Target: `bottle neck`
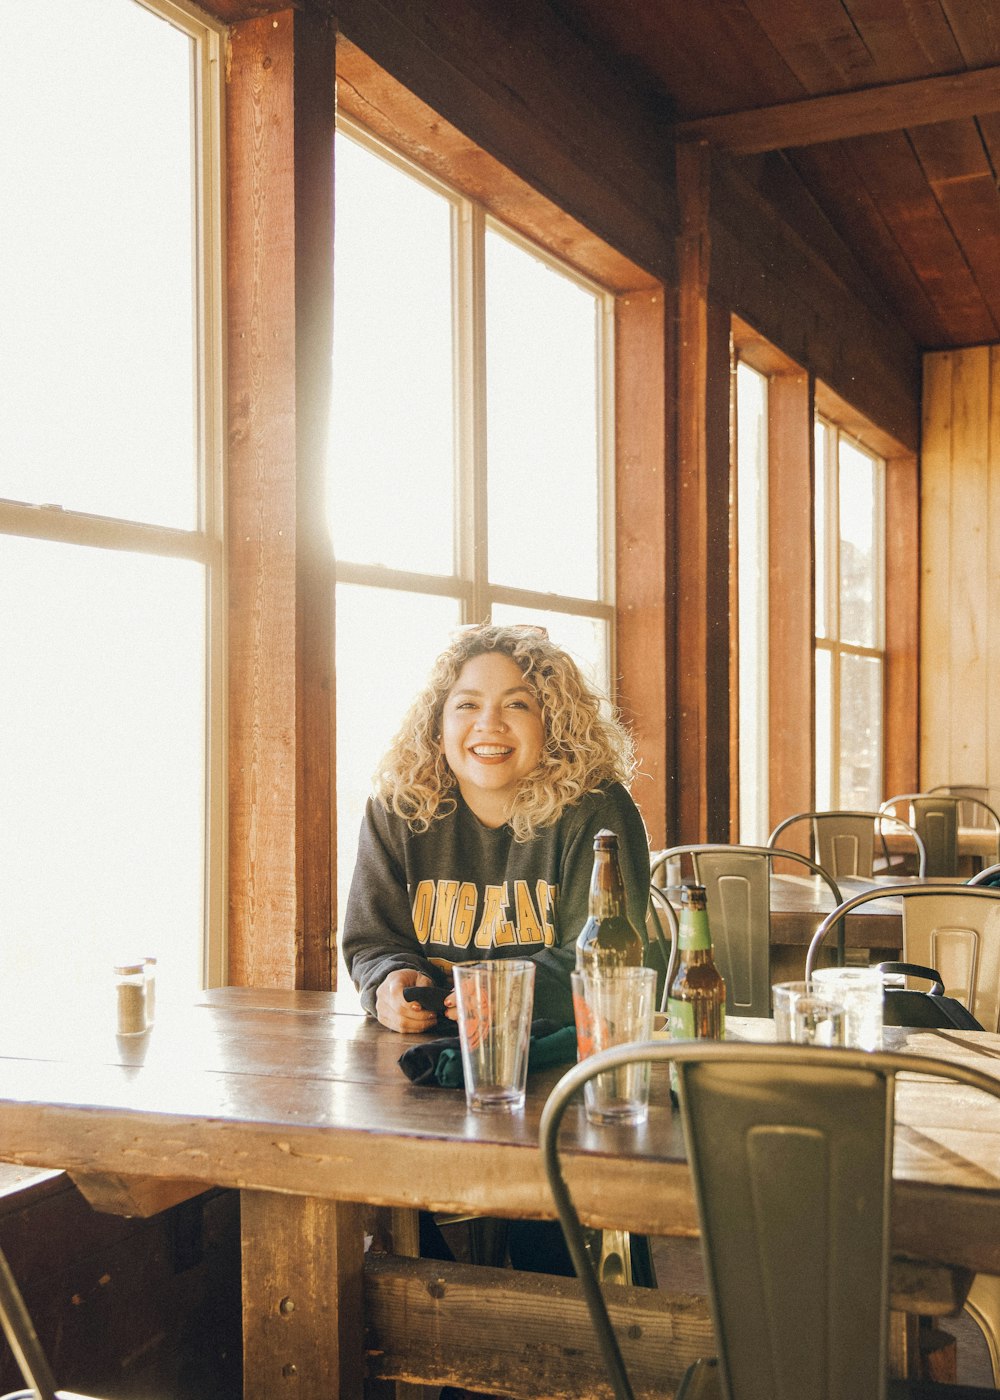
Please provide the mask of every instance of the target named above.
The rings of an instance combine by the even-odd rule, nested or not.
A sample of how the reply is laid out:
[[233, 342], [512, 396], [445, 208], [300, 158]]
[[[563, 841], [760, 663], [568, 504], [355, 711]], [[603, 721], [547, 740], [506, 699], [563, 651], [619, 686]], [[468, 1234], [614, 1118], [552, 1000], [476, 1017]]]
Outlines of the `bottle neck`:
[[610, 850], [597, 850], [595, 857], [589, 895], [588, 911], [591, 917], [599, 919], [621, 916], [625, 911], [624, 887], [617, 854]]
[[678, 923], [678, 942], [680, 953], [711, 952], [711, 941], [707, 913], [705, 909], [682, 908]]

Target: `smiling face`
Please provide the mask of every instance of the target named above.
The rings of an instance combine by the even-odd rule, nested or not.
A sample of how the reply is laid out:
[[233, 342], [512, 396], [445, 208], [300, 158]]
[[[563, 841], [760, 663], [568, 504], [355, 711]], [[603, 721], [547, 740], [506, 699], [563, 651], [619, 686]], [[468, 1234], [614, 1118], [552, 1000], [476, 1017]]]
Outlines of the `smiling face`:
[[501, 652], [484, 652], [467, 660], [446, 698], [442, 712], [440, 748], [455, 776], [466, 804], [483, 823], [494, 828], [503, 825], [509, 816], [519, 782], [537, 767], [544, 744], [544, 727], [540, 705], [515, 660]]

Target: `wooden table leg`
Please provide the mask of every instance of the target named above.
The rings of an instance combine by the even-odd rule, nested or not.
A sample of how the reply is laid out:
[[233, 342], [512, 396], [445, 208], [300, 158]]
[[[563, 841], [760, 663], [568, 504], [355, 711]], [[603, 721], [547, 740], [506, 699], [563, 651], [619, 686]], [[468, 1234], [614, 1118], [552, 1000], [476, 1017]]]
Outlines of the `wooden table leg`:
[[364, 1380], [363, 1217], [361, 1206], [322, 1199], [255, 1191], [241, 1192], [244, 1400], [274, 1400], [276, 1394], [291, 1400], [361, 1400]]

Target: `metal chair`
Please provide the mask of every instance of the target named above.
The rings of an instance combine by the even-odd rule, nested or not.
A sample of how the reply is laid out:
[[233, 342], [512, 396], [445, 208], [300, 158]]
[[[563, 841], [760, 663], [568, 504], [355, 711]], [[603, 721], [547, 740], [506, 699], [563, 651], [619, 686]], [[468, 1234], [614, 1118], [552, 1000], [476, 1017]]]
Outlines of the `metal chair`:
[[849, 877], [874, 878], [876, 844], [881, 843], [885, 865], [883, 873], [888, 873], [892, 864], [882, 824], [891, 823], [913, 837], [917, 858], [919, 879], [926, 876], [927, 851], [922, 838], [908, 822], [884, 812], [830, 810], [800, 812], [787, 818], [776, 826], [768, 838], [767, 846], [778, 845], [778, 838], [794, 824], [805, 821], [810, 823], [812, 845], [811, 854], [835, 879]]
[[0, 1250], [0, 1324], [24, 1378], [30, 1388], [6, 1394], [0, 1400], [97, 1400], [77, 1393], [57, 1389], [49, 1364], [38, 1338], [34, 1325], [4, 1253]]
[[930, 786], [927, 790], [930, 795], [941, 794], [956, 797], [960, 799], [959, 821], [960, 825], [972, 827], [992, 827], [988, 813], [996, 814], [993, 808], [993, 790], [987, 786], [947, 785]]
[[[659, 946], [666, 973], [660, 998], [660, 1010], [665, 1009], [667, 995], [676, 965], [678, 946], [678, 925], [677, 914], [670, 903], [665, 889], [653, 884], [650, 890], [650, 902], [647, 910], [646, 927], [649, 946]], [[669, 932], [669, 942], [665, 926]]]
[[1000, 862], [999, 863], [989, 866], [978, 872], [967, 881], [967, 884], [974, 886], [979, 885], [1000, 885]]
[[[820, 864], [796, 852], [773, 847], [715, 844], [699, 844], [674, 847], [655, 854], [651, 868], [653, 883], [658, 885], [657, 872], [666, 872], [671, 861], [689, 858], [696, 880], [706, 888], [709, 921], [716, 961], [726, 984], [726, 1015], [766, 1017], [771, 1015], [770, 873], [773, 863], [780, 859], [799, 864], [826, 883], [835, 905], [841, 903], [842, 896], [836, 882]], [[838, 962], [844, 963], [842, 935], [838, 945]]]
[[928, 881], [922, 883], [864, 892], [847, 900], [823, 919], [812, 939], [806, 958], [806, 977], [810, 977], [819, 951], [830, 929], [839, 922], [841, 934], [843, 917], [870, 900], [891, 898], [902, 900], [903, 939], [902, 960], [937, 969], [944, 983], [946, 993], [961, 1000], [987, 1031], [1000, 1031], [1000, 888]]
[[992, 832], [995, 860], [1000, 862], [1000, 816], [988, 804], [973, 797], [931, 792], [900, 794], [885, 800], [879, 809], [900, 816], [905, 806], [910, 822], [920, 834], [927, 849], [927, 877], [932, 878], [947, 876], [953, 877], [959, 874], [958, 830], [961, 824]]
[[676, 1064], [680, 1107], [695, 1191], [718, 1354], [717, 1361], [698, 1361], [687, 1371], [676, 1400], [710, 1396], [717, 1400], [882, 1400], [884, 1396], [954, 1397], [991, 1393], [923, 1382], [887, 1381], [890, 1233], [895, 1077], [901, 1073], [940, 1077], [1000, 1098], [1000, 1081], [970, 1068], [919, 1056], [793, 1046], [698, 1041], [621, 1046], [586, 1059], [565, 1074], [553, 1089], [540, 1120], [540, 1147], [557, 1209], [616, 1399], [634, 1400], [623, 1353], [586, 1248], [583, 1230], [562, 1170], [558, 1129], [569, 1104], [590, 1077], [640, 1060]]

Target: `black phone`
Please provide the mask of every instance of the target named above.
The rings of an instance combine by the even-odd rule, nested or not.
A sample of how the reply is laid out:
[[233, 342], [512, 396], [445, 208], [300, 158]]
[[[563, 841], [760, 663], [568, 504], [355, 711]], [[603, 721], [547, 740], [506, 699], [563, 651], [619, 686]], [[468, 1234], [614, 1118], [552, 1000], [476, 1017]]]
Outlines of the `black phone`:
[[403, 992], [404, 999], [410, 1002], [415, 1002], [425, 1009], [440, 1015], [444, 1013], [445, 1008], [444, 1004], [447, 993], [444, 989], [433, 985], [427, 986], [407, 986]]

